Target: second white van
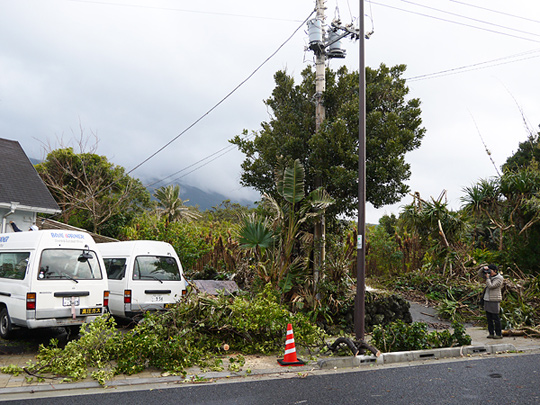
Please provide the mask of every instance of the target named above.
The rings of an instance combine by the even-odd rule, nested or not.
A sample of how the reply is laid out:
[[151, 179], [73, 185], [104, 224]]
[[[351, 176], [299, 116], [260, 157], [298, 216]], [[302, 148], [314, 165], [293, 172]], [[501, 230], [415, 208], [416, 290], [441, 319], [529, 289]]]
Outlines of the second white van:
[[122, 318], [136, 319], [141, 317], [146, 311], [164, 310], [179, 300], [186, 292], [186, 285], [183, 275], [181, 263], [173, 247], [168, 243], [160, 241], [142, 240], [104, 243], [98, 244], [98, 248], [103, 258], [108, 276], [110, 293], [109, 302], [109, 311], [115, 316]]

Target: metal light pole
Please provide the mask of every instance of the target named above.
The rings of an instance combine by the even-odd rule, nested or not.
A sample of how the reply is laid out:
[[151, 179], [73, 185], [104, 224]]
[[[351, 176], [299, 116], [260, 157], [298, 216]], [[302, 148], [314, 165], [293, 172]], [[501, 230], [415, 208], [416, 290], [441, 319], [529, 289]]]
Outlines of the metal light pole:
[[365, 99], [366, 97], [364, 41], [364, 0], [360, 0], [359, 27], [359, 130], [359, 138], [358, 145], [359, 149], [358, 180], [358, 215], [357, 248], [357, 284], [355, 304], [354, 323], [354, 329], [357, 340], [363, 340], [365, 332], [365, 224], [365, 215], [366, 189], [365, 185], [366, 173], [365, 165], [366, 157], [366, 112]]

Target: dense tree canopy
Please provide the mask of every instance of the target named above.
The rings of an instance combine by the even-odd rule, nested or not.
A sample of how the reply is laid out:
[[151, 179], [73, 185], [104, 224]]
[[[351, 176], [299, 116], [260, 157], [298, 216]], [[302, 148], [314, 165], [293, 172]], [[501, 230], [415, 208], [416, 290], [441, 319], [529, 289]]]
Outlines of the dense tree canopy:
[[127, 224], [129, 220], [144, 209], [150, 206], [150, 195], [139, 180], [134, 179], [127, 175], [123, 167], [117, 166], [109, 162], [106, 157], [91, 153], [75, 153], [72, 147], [52, 150], [43, 162], [36, 165], [36, 169], [54, 197], [62, 210], [62, 218], [63, 222], [109, 236], [115, 237], [119, 228]]
[[[307, 193], [316, 189], [315, 177], [321, 178], [323, 186], [337, 202], [328, 211], [328, 215], [351, 214], [356, 210], [358, 191], [358, 149], [359, 115], [358, 93], [359, 79], [357, 72], [350, 72], [344, 67], [336, 71], [326, 70], [326, 90], [323, 96], [326, 118], [319, 132], [315, 135], [315, 72], [309, 67], [302, 72], [302, 82], [296, 85], [293, 78], [280, 70], [274, 76], [276, 84], [271, 97], [265, 101], [272, 115], [270, 121], [261, 123], [262, 129], [252, 133], [253, 137], [237, 136], [231, 140], [246, 156], [242, 166], [241, 184], [275, 196], [274, 171], [280, 160], [293, 161], [298, 158], [304, 167]], [[419, 99], [405, 100], [409, 90], [401, 76], [405, 70], [404, 64], [390, 68], [383, 64], [377, 69], [366, 68], [367, 152], [366, 174], [367, 200], [377, 207], [397, 202], [407, 193], [409, 187], [402, 183], [410, 177], [410, 166], [404, 159], [405, 153], [418, 148], [425, 131], [421, 126]]]

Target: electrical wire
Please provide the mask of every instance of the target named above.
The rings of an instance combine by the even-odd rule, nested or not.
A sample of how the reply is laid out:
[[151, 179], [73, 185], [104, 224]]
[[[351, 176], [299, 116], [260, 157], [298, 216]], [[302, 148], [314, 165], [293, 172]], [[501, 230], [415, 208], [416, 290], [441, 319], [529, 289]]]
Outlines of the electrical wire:
[[205, 113], [186, 128], [171, 140], [147, 158], [127, 172], [128, 175], [143, 165], [169, 146], [188, 131], [201, 121], [220, 105], [226, 100], [250, 79], [274, 56], [283, 48], [311, 17], [315, 11], [314, 9], [309, 15], [294, 31], [272, 54], [268, 57], [245, 79]]
[[516, 18], [540, 24], [539, 20], [532, 19], [514, 14], [509, 13], [496, 10], [468, 3], [462, 1], [454, 0], [449, 0], [449, 1], [467, 6], [484, 10]]
[[255, 19], [273, 20], [277, 21], [300, 22], [301, 20], [277, 18], [262, 16], [245, 15], [239, 14], [218, 12], [202, 11], [165, 7], [151, 6], [131, 4], [125, 4], [113, 2], [106, 1], [88, 0], [67, 0], [73, 2], [96, 4], [110, 6], [137, 8], [151, 9], [169, 11], [210, 15], [214, 15], [232, 17], [237, 17]]
[[401, 11], [408, 13], [430, 18], [440, 21], [446, 22], [467, 27], [502, 35], [534, 42], [540, 43], [540, 40], [536, 40], [531, 38], [528, 38], [498, 31], [469, 24], [463, 23], [456, 21], [445, 19], [431, 15], [423, 13], [413, 11], [381, 3], [371, 0], [371, 3], [381, 6]]
[[[234, 145], [229, 145], [225, 147], [183, 168], [174, 173], [147, 185], [144, 186], [147, 188], [153, 186], [166, 180], [171, 177], [175, 176], [180, 173], [216, 155], [224, 151], [227, 151], [217, 157], [223, 156], [224, 154], [228, 153], [237, 147]], [[176, 179], [167, 183], [169, 184], [191, 173], [196, 170], [205, 166], [205, 164]], [[248, 140], [254, 137], [254, 133], [244, 138]], [[210, 160], [212, 161], [216, 159]]]
[[[285, 46], [308, 20], [314, 14], [315, 10], [313, 10], [307, 17], [279, 47], [268, 57], [245, 79], [210, 109], [170, 141], [147, 158], [130, 170], [124, 174], [128, 175], [138, 168], [140, 167], [166, 148], [213, 111], [227, 99], [243, 85], [274, 56]], [[96, 197], [110, 189], [120, 181], [120, 179], [109, 184], [109, 185], [98, 191], [93, 195], [88, 197], [84, 202]], [[230, 152], [228, 151], [199, 167], [202, 167], [220, 157], [224, 154]], [[70, 212], [68, 211], [75, 209], [75, 207], [69, 208], [62, 213]], [[183, 177], [197, 169], [195, 169], [182, 176]], [[81, 0], [70, 0], [73, 1], [83, 1]]]
[[462, 18], [476, 22], [480, 22], [480, 23], [497, 27], [517, 32], [540, 37], [540, 34], [533, 33], [528, 31], [521, 30], [505, 26], [478, 19], [447, 11], [417, 3], [409, 0], [400, 0], [400, 1], [420, 7], [427, 8], [427, 9]]
[[232, 147], [221, 154], [208, 161], [203, 164], [184, 174], [183, 175], [176, 178], [167, 183], [167, 184], [171, 184], [183, 178], [207, 165], [221, 157], [235, 149], [234, 146]]
[[[529, 54], [540, 53], [540, 49], [537, 50], [534, 50], [517, 54], [477, 63], [454, 68], [448, 69], [442, 71], [426, 74], [405, 78], [409, 82], [434, 78], [476, 70], [497, 66], [540, 57], [540, 54], [524, 57]], [[499, 62], [501, 63], [492, 64], [495, 62]], [[507, 59], [515, 59], [506, 61]]]

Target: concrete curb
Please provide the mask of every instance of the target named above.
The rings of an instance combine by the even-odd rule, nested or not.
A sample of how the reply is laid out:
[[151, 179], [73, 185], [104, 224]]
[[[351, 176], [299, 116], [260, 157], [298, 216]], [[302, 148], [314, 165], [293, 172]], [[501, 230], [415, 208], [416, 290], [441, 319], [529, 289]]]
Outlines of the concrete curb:
[[352, 367], [357, 367], [365, 365], [382, 364], [389, 364], [403, 362], [409, 362], [422, 360], [437, 359], [456, 357], [462, 357], [481, 354], [495, 354], [499, 352], [516, 352], [517, 350], [515, 346], [511, 344], [498, 344], [496, 345], [465, 346], [457, 347], [436, 349], [412, 351], [394, 352], [381, 354], [379, 357], [362, 355], [360, 356], [333, 358], [319, 360], [317, 363], [321, 369], [328, 369]]
[[[198, 378], [208, 380], [242, 378], [254, 376], [277, 374], [295, 374], [299, 372], [311, 371], [318, 367], [322, 370], [389, 364], [435, 359], [467, 357], [472, 355], [493, 354], [519, 351], [513, 344], [496, 344], [494, 345], [479, 345], [427, 350], [396, 352], [382, 354], [378, 357], [365, 355], [346, 357], [341, 357], [321, 359], [316, 363], [309, 363], [304, 366], [296, 367], [284, 367], [254, 370], [250, 373], [244, 371], [236, 373], [226, 372], [210, 372], [198, 374]], [[5, 395], [22, 393], [57, 392], [64, 392], [71, 390], [102, 388], [97, 381], [84, 381], [71, 383], [45, 384], [0, 388], [0, 396]], [[185, 378], [178, 376], [165, 376], [163, 377], [147, 377], [111, 380], [105, 386], [112, 388], [116, 387], [135, 386], [147, 384], [168, 384], [189, 381], [189, 376]], [[525, 351], [540, 352], [540, 346], [532, 346]]]

